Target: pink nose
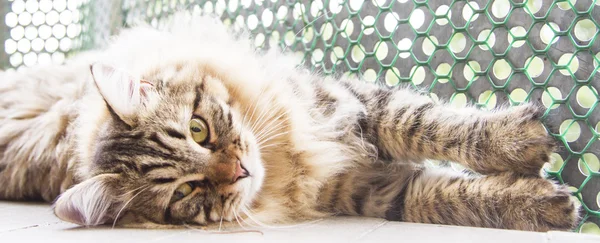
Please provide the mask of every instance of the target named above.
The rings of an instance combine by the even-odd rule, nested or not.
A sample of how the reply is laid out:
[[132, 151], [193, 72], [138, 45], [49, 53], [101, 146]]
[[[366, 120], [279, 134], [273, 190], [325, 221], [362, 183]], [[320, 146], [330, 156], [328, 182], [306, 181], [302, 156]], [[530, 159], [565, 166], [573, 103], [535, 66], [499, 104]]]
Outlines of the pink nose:
[[232, 180], [234, 183], [241, 179], [248, 177], [249, 175], [248, 171], [242, 165], [240, 160], [237, 160], [236, 165], [236, 170], [235, 172]]

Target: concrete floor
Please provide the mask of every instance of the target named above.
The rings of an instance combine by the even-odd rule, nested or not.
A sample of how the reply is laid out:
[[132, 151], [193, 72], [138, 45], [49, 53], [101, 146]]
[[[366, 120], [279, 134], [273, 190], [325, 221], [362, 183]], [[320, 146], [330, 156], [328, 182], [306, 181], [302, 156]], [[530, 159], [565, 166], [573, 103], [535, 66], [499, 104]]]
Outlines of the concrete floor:
[[163, 230], [113, 229], [109, 227], [89, 228], [82, 228], [72, 224], [61, 221], [54, 216], [49, 205], [41, 204], [0, 201], [0, 242], [57, 242], [64, 243], [71, 242], [84, 243], [97, 242], [146, 242], [175, 242], [179, 243], [190, 242], [196, 243], [215, 242], [311, 242], [420, 242], [478, 242], [497, 242], [505, 243], [509, 242], [546, 243], [573, 243], [600, 242], [599, 236], [560, 232], [541, 233], [462, 227], [391, 222], [379, 219], [350, 217], [340, 217], [329, 219], [306, 225], [293, 227], [289, 229], [259, 229], [255, 232], [227, 234], [211, 233], [197, 229]]

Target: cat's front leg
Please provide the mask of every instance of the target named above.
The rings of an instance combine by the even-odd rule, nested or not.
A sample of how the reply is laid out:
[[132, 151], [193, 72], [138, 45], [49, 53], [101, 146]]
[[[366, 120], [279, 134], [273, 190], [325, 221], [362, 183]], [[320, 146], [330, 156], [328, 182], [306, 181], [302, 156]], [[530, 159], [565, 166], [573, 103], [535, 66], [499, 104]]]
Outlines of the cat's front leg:
[[570, 196], [569, 190], [563, 185], [558, 185], [548, 180], [538, 177], [524, 177], [509, 172], [495, 175], [470, 177], [463, 175], [453, 175], [441, 169], [428, 169], [413, 178], [407, 186], [404, 196], [403, 201], [393, 202], [392, 207], [401, 202], [400, 209], [389, 220], [400, 220], [410, 222], [444, 224], [535, 231], [570, 230], [577, 225], [579, 218], [579, 207], [575, 198]]
[[473, 107], [457, 108], [435, 102], [425, 96], [419, 95], [407, 89], [387, 90], [356, 86], [354, 92], [358, 95], [372, 98], [364, 101], [368, 114], [369, 129], [362, 129], [375, 134], [373, 143], [378, 146], [381, 158], [391, 160], [415, 160], [432, 159], [456, 161], [480, 173], [486, 174], [511, 171], [522, 174], [537, 175], [544, 163], [548, 161], [554, 146], [554, 142], [539, 120], [543, 110], [531, 104], [493, 111], [484, 111]]
[[508, 229], [536, 231], [569, 230], [576, 226], [579, 219], [579, 206], [566, 187], [540, 177], [526, 177], [510, 172], [484, 176], [470, 176], [441, 168], [423, 168], [409, 164], [397, 164], [375, 163], [370, 165], [356, 168], [334, 178], [324, 187], [319, 196], [323, 210], [336, 214], [355, 215], [384, 218], [388, 220], [397, 221]]

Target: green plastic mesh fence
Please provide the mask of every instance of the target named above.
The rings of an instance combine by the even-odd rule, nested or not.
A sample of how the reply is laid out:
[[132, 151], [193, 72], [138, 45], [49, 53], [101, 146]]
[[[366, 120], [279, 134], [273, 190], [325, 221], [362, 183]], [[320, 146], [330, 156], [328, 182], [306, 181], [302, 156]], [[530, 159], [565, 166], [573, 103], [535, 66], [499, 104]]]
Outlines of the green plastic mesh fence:
[[[15, 68], [50, 62], [62, 62], [65, 52], [93, 47], [122, 27], [140, 21], [146, 21], [159, 28], [176, 11], [181, 10], [218, 15], [231, 28], [247, 28], [251, 30], [256, 48], [281, 47], [296, 54], [299, 62], [326, 74], [341, 73], [348, 76], [358, 76], [369, 82], [381, 82], [391, 86], [407, 82], [427, 92], [435, 99], [448, 99], [454, 107], [474, 103], [484, 108], [492, 108], [509, 103], [515, 105], [525, 101], [538, 101], [547, 108], [544, 118], [547, 128], [561, 145], [545, 168], [550, 177], [569, 185], [584, 208], [584, 219], [575, 231], [600, 234], [600, 111], [599, 105], [600, 73], [600, 0], [485, 0], [463, 1], [441, 0], [317, 0], [313, 1], [283, 0], [126, 0], [104, 1], [74, 0], [9, 0], [0, 7], [5, 16], [0, 34], [4, 37], [4, 51], [0, 55], [0, 61], [6, 66]], [[451, 162], [429, 161], [433, 164], [448, 165], [461, 171], [461, 166]]]
[[73, 46], [79, 46], [78, 42], [81, 31], [80, 19], [81, 17], [79, 9], [81, 6], [81, 1], [65, 0], [54, 1], [48, 0], [33, 1], [11, 0], [0, 2], [0, 12], [2, 15], [0, 30], [0, 36], [2, 37], [3, 51], [0, 52], [0, 63], [4, 67], [8, 66], [11, 67], [30, 66], [38, 64], [57, 63], [63, 62], [67, 53], [71, 50]]

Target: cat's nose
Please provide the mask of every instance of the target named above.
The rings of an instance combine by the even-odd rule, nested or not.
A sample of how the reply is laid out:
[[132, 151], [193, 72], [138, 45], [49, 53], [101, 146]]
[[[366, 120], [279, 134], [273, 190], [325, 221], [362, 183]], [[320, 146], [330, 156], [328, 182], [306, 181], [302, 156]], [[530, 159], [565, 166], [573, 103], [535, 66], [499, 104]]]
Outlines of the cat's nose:
[[233, 183], [237, 182], [240, 178], [241, 179], [248, 177], [249, 175], [248, 171], [245, 169], [240, 160], [237, 160], [236, 165], [236, 169], [233, 177], [232, 180]]

